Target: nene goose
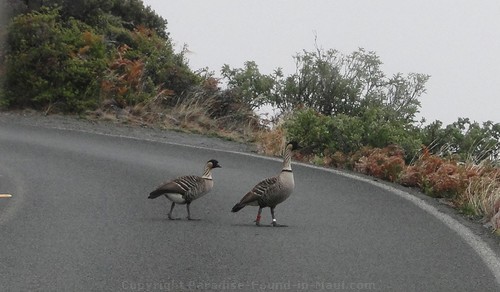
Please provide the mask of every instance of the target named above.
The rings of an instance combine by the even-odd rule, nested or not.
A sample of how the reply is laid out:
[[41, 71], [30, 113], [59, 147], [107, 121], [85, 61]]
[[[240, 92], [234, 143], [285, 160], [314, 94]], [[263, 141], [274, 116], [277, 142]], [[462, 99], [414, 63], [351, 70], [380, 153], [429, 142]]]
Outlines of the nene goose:
[[276, 227], [284, 227], [287, 225], [281, 225], [277, 223], [274, 212], [275, 207], [280, 203], [286, 200], [291, 194], [294, 188], [294, 179], [291, 167], [291, 156], [293, 150], [299, 149], [297, 142], [291, 142], [286, 145], [284, 153], [283, 167], [281, 172], [279, 175], [265, 179], [259, 183], [249, 192], [232, 208], [232, 212], [237, 212], [248, 205], [253, 206], [259, 206], [258, 212], [255, 222], [257, 226], [260, 226], [261, 214], [263, 208], [270, 206], [272, 218], [272, 225]]
[[213, 168], [221, 168], [217, 160], [212, 159], [206, 163], [203, 176], [197, 176], [191, 175], [179, 177], [161, 185], [155, 190], [151, 192], [148, 198], [150, 199], [154, 199], [164, 194], [172, 202], [168, 218], [171, 220], [176, 220], [181, 219], [172, 217], [172, 212], [176, 204], [186, 204], [187, 210], [187, 220], [199, 220], [191, 218], [190, 207], [191, 202], [201, 197], [209, 192], [213, 186], [213, 182], [211, 172]]

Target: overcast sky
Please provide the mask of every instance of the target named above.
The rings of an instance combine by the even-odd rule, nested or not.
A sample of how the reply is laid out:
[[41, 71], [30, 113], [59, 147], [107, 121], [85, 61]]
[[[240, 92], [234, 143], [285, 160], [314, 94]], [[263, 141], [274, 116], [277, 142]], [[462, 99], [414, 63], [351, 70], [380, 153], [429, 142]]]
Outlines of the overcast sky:
[[432, 76], [427, 85], [427, 93], [420, 98], [422, 105], [420, 117], [425, 117], [429, 123], [437, 119], [447, 124], [454, 122], [459, 117], [467, 117], [479, 122], [490, 120], [500, 123], [500, 0], [376, 0], [313, 0], [211, 0], [144, 0], [145, 5], [150, 6], [168, 21], [168, 31], [178, 50], [186, 43], [192, 52], [188, 57], [191, 69], [208, 67], [219, 75], [223, 63], [240, 69], [246, 60], [254, 60], [259, 66], [261, 73], [268, 74], [278, 67], [283, 68], [286, 74], [294, 73], [295, 67], [292, 57], [303, 50], [313, 50], [315, 34], [319, 45], [324, 49], [336, 49], [347, 55], [360, 47], [377, 53], [383, 63], [382, 69], [386, 75], [415, 72], [428, 74]]

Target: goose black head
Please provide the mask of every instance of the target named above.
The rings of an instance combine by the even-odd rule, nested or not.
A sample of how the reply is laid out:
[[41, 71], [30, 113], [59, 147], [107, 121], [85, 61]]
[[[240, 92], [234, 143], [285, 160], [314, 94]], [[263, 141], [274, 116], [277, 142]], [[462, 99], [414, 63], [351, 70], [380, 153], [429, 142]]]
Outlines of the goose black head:
[[212, 159], [208, 161], [207, 164], [211, 163], [211, 168], [221, 168], [221, 164], [220, 166], [219, 163], [217, 160], [213, 159]]
[[291, 141], [287, 143], [287, 147], [289, 147], [291, 144], [292, 149], [291, 147], [291, 150], [296, 150], [301, 149], [300, 144], [299, 146], [298, 142], [294, 141]]

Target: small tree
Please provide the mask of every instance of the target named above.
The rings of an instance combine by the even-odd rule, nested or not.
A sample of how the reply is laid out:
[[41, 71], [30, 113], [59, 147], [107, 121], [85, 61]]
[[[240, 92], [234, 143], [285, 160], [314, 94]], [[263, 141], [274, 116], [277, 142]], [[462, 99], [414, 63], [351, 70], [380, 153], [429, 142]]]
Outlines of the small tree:
[[286, 78], [277, 79], [274, 86], [280, 90], [274, 90], [274, 94], [269, 97], [273, 104], [285, 112], [289, 111], [299, 106], [304, 106], [312, 108], [325, 115], [345, 114], [351, 116], [356, 116], [361, 114], [366, 107], [387, 107], [393, 112], [392, 117], [412, 123], [420, 105], [418, 98], [425, 92], [425, 83], [430, 79], [428, 75], [412, 73], [405, 77], [399, 73], [390, 78], [386, 77], [380, 68], [382, 63], [377, 55], [373, 52], [366, 52], [363, 48], [348, 55], [342, 54], [335, 50], [326, 50], [318, 49], [314, 52], [304, 52], [295, 56], [297, 72]]
[[275, 76], [269, 75], [261, 74], [256, 63], [253, 61], [246, 61], [243, 68], [235, 69], [230, 68], [226, 63], [221, 70], [222, 75], [227, 81], [228, 89], [240, 96], [242, 102], [248, 105], [252, 109], [256, 109], [269, 102], [269, 97], [273, 89], [277, 76], [281, 76], [281, 72], [279, 69], [275, 72]]
[[348, 55], [342, 54], [335, 50], [326, 50], [318, 49], [312, 52], [304, 51], [294, 57], [296, 64], [296, 72], [286, 77], [279, 68], [272, 74], [268, 75], [260, 73], [255, 62], [246, 62], [243, 69], [232, 69], [227, 65], [223, 66], [222, 73], [230, 88], [239, 90], [245, 101], [255, 107], [267, 103], [279, 109], [284, 113], [290, 112], [297, 108], [304, 107], [311, 108], [324, 115], [334, 116], [338, 114], [344, 114], [350, 116], [360, 116], [367, 107], [384, 107], [389, 109], [390, 119], [396, 118], [403, 123], [413, 123], [415, 116], [420, 106], [419, 98], [425, 91], [425, 84], [430, 77], [424, 74], [412, 73], [405, 77], [401, 73], [396, 74], [391, 78], [387, 78], [380, 69], [382, 63], [375, 53], [360, 49]]

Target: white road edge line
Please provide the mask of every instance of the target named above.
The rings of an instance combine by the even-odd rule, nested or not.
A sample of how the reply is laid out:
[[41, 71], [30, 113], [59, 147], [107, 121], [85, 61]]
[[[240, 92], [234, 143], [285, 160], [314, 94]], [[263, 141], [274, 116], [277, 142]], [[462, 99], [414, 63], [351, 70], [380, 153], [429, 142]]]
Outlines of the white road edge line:
[[[402, 198], [411, 202], [423, 210], [435, 217], [459, 235], [479, 256], [493, 274], [499, 287], [500, 285], [500, 259], [496, 254], [480, 237], [476, 235], [468, 228], [450, 216], [441, 212], [421, 199], [406, 192], [372, 180], [336, 170], [307, 164], [294, 162], [293, 164], [315, 169], [329, 172], [349, 178], [365, 182], [386, 190]], [[139, 138], [123, 135], [110, 134], [81, 130], [77, 130], [55, 127], [55, 129], [81, 132], [119, 138], [124, 138], [139, 141], [145, 141], [197, 149], [209, 150], [217, 152], [222, 152], [253, 157], [261, 159], [276, 161], [282, 161], [282, 158], [264, 156], [256, 154], [229, 150], [215, 149], [202, 146], [189, 145], [180, 143], [161, 141], [145, 138]]]

